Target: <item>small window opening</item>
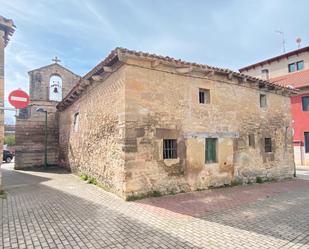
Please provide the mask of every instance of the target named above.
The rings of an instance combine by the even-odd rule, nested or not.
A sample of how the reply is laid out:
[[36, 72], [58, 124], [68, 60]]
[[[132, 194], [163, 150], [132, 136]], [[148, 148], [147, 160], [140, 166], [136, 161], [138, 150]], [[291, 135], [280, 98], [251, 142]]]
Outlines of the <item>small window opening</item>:
[[206, 104], [210, 103], [210, 91], [207, 89], [199, 89], [199, 103], [202, 104]]
[[265, 138], [265, 151], [266, 153], [271, 152], [272, 152], [272, 142], [271, 138]]
[[269, 70], [268, 69], [264, 69], [260, 72], [262, 72], [262, 75], [263, 79], [268, 80], [269, 80]]
[[254, 134], [250, 134], [248, 135], [249, 143], [249, 147], [250, 147], [254, 148], [255, 146], [255, 135]]
[[74, 114], [73, 128], [75, 132], [77, 132], [79, 127], [79, 113], [78, 112]]
[[267, 102], [266, 95], [264, 94], [260, 94], [260, 107], [263, 108], [267, 107]]
[[164, 139], [163, 142], [163, 158], [166, 159], [176, 159], [177, 157], [177, 140], [175, 139]]
[[205, 159], [206, 163], [213, 163], [217, 162], [217, 138], [206, 138], [205, 144], [206, 142], [205, 149]]

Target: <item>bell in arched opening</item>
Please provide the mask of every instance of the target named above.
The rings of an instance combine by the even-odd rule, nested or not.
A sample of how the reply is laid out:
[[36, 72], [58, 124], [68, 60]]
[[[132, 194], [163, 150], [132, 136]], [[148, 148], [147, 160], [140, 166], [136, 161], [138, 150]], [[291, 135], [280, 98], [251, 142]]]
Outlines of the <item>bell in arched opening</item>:
[[56, 101], [61, 101], [62, 99], [62, 78], [58, 75], [53, 75], [50, 77], [49, 94], [49, 100]]

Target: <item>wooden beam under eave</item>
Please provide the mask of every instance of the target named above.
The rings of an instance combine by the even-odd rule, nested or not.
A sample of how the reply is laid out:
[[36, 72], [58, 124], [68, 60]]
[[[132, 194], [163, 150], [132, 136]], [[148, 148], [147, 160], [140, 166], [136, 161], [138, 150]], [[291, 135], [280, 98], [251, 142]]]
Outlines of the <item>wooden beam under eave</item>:
[[104, 73], [105, 72], [112, 73], [113, 71], [113, 69], [112, 68], [107, 66], [103, 66]]
[[271, 85], [267, 85], [267, 89], [270, 90], [275, 90], [275, 86]]
[[74, 94], [77, 96], [79, 96], [82, 92], [82, 90], [78, 89], [77, 89]]
[[81, 85], [78, 85], [77, 89], [80, 91], [83, 91], [86, 87], [86, 86], [79, 84]]
[[267, 87], [266, 86], [266, 83], [262, 82], [263, 81], [259, 81], [257, 82], [260, 89], [263, 88]]
[[104, 79], [103, 78], [101, 75], [94, 75], [93, 77], [92, 75], [92, 80], [96, 81], [100, 81]]
[[90, 85], [90, 81], [88, 80], [82, 80], [82, 81], [81, 85], [86, 86]]
[[205, 76], [209, 77], [213, 77], [215, 73], [215, 71], [213, 70], [208, 70], [205, 72]]
[[68, 99], [68, 101], [74, 100], [76, 97], [77, 96], [71, 95], [70, 95]]
[[191, 67], [186, 67], [182, 68], [177, 68], [175, 69], [177, 73], [184, 74], [185, 74], [189, 73], [193, 71], [193, 68]]
[[247, 82], [247, 78], [243, 76], [236, 76], [238, 79], [238, 84], [246, 84]]
[[228, 80], [232, 80], [233, 78], [233, 73], [232, 72], [227, 75]]
[[151, 62], [151, 67], [154, 68], [158, 67], [161, 63], [161, 61], [157, 60], [155, 60]]

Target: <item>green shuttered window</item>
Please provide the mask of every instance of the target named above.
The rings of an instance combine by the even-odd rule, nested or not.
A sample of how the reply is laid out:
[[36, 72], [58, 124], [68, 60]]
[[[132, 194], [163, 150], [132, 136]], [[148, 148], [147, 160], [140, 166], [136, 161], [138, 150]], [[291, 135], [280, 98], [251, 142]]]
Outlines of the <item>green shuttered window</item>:
[[212, 163], [217, 162], [217, 138], [206, 138], [205, 155], [206, 163]]

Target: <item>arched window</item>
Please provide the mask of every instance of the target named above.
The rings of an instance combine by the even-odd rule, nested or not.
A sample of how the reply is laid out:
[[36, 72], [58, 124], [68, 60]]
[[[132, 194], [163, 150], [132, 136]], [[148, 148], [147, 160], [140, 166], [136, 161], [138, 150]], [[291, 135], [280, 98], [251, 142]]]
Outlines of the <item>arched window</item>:
[[61, 101], [62, 99], [62, 80], [60, 76], [58, 75], [53, 75], [50, 77], [49, 92], [49, 100], [57, 101]]

